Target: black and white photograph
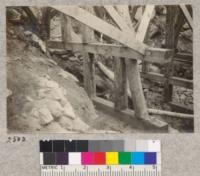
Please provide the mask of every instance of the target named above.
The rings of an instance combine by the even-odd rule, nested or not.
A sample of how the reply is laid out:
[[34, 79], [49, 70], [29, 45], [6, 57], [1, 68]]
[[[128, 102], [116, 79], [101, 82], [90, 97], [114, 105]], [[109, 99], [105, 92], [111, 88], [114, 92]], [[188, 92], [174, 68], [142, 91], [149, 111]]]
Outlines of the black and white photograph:
[[6, 6], [6, 13], [7, 81], [7, 133], [15, 133], [103, 133], [190, 133], [194, 132], [193, 85], [193, 13], [192, 6], [188, 4], [164, 5], [149, 4], [143, 5], [116, 5], [91, 6], [65, 5], [61, 6]]

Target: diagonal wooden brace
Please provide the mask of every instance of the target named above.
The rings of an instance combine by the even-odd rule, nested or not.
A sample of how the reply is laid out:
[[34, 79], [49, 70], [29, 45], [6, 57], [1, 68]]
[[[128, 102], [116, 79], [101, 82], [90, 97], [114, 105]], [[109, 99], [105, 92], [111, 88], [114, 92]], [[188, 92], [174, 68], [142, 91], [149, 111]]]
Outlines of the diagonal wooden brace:
[[144, 55], [145, 51], [148, 46], [143, 43], [144, 42], [139, 42], [129, 35], [128, 34], [121, 31], [115, 27], [109, 24], [103, 20], [99, 18], [85, 10], [77, 6], [50, 6], [53, 8], [65, 14], [74, 18], [84, 24], [95, 30], [100, 32], [109, 37], [134, 50], [140, 54]]

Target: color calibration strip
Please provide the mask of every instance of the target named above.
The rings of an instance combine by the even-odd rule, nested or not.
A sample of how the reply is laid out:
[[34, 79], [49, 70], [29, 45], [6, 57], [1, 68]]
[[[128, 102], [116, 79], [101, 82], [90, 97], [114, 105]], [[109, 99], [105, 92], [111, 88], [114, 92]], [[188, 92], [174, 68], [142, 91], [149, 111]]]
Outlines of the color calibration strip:
[[41, 176], [105, 176], [160, 176], [161, 172], [161, 163], [160, 144], [160, 140], [137, 140], [134, 146], [130, 141], [114, 140], [71, 140], [73, 141], [65, 140], [51, 140], [47, 141], [40, 141], [40, 156], [41, 172]]
[[40, 164], [47, 165], [116, 165], [120, 164], [133, 165], [153, 165], [157, 164], [157, 157], [159, 157], [156, 152], [68, 152], [70, 153], [64, 152], [56, 152], [46, 153], [46, 152], [40, 154], [41, 160]]

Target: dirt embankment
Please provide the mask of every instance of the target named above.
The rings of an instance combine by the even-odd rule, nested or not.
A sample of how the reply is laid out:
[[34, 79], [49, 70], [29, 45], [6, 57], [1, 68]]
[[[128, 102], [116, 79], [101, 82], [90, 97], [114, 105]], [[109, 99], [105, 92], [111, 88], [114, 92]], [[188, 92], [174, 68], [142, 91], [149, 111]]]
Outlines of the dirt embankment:
[[79, 82], [76, 77], [60, 68], [55, 62], [40, 52], [39, 49], [32, 46], [26, 46], [26, 43], [8, 36], [7, 41], [7, 71], [9, 96], [7, 101], [8, 107], [7, 111], [8, 113], [8, 128], [9, 132], [17, 131], [18, 132], [31, 132], [35, 131], [42, 132], [87, 132], [88, 130], [92, 130], [89, 123], [94, 120], [97, 116], [93, 105], [82, 87], [79, 86]]

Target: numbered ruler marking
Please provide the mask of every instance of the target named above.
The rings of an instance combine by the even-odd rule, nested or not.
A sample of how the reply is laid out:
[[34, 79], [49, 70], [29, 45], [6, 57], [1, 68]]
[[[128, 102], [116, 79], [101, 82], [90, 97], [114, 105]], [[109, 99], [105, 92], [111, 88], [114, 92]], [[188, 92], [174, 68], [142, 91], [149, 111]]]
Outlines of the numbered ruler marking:
[[107, 166], [103, 165], [93, 166], [76, 166], [62, 165], [64, 166], [57, 165], [51, 166], [53, 165], [41, 165], [41, 176], [161, 176], [161, 165], [150, 165], [146, 166], [142, 165], [135, 165], [125, 166], [121, 165], [113, 166], [115, 165]]

